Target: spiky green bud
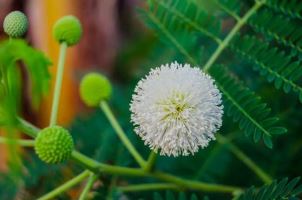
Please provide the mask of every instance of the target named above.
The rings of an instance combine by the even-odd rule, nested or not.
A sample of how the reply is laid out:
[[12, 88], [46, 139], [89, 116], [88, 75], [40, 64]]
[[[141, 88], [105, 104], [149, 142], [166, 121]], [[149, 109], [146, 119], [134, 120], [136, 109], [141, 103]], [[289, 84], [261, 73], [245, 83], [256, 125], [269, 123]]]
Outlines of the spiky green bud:
[[22, 12], [18, 11], [14, 11], [12, 12], [11, 12], [5, 17], [3, 25], [4, 32], [8, 34], [11, 37], [15, 38], [23, 36], [26, 32], [28, 28], [28, 20], [26, 16]]
[[59, 43], [66, 42], [67, 45], [70, 46], [74, 45], [78, 43], [82, 35], [82, 27], [80, 21], [74, 16], [73, 16], [69, 15], [71, 16], [66, 16], [59, 19], [55, 24], [53, 28], [53, 35], [54, 37]]
[[108, 79], [104, 76], [100, 74], [96, 73], [89, 73], [84, 76], [80, 84], [80, 94], [81, 98], [86, 105], [91, 106], [97, 106], [102, 100], [106, 100], [110, 98], [112, 92], [112, 88], [110, 83]]
[[40, 159], [45, 162], [49, 164], [54, 164], [61, 163], [69, 159], [74, 148], [74, 145], [73, 140], [69, 132], [65, 129], [59, 126], [53, 126], [44, 129], [39, 132], [37, 137], [35, 140], [35, 151]]

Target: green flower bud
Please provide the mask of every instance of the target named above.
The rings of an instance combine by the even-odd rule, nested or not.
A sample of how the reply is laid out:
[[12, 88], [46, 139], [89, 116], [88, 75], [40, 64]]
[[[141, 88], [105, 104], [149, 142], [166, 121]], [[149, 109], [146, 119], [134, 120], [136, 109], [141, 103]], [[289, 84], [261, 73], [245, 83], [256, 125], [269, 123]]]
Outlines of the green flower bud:
[[97, 106], [102, 100], [106, 100], [110, 98], [112, 92], [112, 88], [110, 83], [108, 79], [104, 76], [100, 74], [96, 73], [90, 73], [86, 75], [85, 75], [80, 84], [80, 94], [81, 98], [86, 105], [91, 106]]
[[74, 16], [66, 16], [64, 17], [63, 17], [56, 22], [53, 28], [53, 35], [54, 37], [59, 43], [66, 42], [69, 47], [78, 43], [82, 35], [82, 27], [80, 21]]
[[61, 127], [57, 126], [53, 126], [44, 129], [39, 132], [37, 137], [35, 140], [35, 151], [39, 158], [46, 163], [50, 164], [54, 164], [61, 163], [69, 159], [74, 148], [74, 145], [72, 137], [67, 130]]
[[26, 32], [28, 28], [28, 20], [27, 18], [22, 12], [18, 11], [14, 11], [10, 13], [5, 17], [3, 25], [4, 32], [7, 33], [10, 37], [14, 37], [14, 38], [23, 36]]

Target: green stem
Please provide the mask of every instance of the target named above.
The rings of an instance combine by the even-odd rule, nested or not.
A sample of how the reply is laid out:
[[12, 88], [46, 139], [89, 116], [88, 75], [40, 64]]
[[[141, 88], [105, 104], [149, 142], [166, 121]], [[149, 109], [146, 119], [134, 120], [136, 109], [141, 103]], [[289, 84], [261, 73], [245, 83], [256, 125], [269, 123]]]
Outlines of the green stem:
[[198, 181], [190, 180], [183, 179], [176, 176], [161, 172], [155, 172], [153, 173], [152, 174], [152, 178], [153, 177], [166, 182], [173, 183], [183, 188], [183, 189], [198, 190], [208, 192], [228, 193], [238, 192], [242, 191], [242, 189], [238, 187], [224, 185], [216, 184], [211, 184]]
[[238, 19], [238, 20], [236, 24], [230, 32], [222, 42], [223, 43], [220, 43], [218, 47], [212, 55], [206, 64], [204, 65], [203, 69], [206, 73], [207, 72], [217, 59], [223, 51], [229, 44], [230, 42], [236, 34], [247, 21], [263, 4], [263, 2], [259, 2], [257, 1], [254, 5], [242, 18]]
[[80, 174], [62, 185], [58, 187], [52, 191], [46, 194], [39, 198], [37, 199], [40, 200], [48, 200], [52, 199], [66, 191], [79, 183], [91, 174], [90, 173], [88, 170], [86, 170]]
[[[86, 168], [97, 174], [100, 173], [116, 175], [134, 177], [149, 177], [164, 181], [166, 182], [175, 184], [184, 189], [189, 189], [198, 190], [206, 192], [220, 192], [231, 193], [239, 191], [239, 192], [243, 190], [238, 187], [223, 185], [213, 184], [196, 181], [187, 180], [167, 173], [159, 172], [161, 171], [153, 172], [146, 172], [141, 168], [135, 169], [137, 168], [131, 168], [118, 166], [114, 166], [101, 163], [94, 160], [76, 151], [72, 152], [72, 159]], [[32, 125], [28, 123], [23, 120], [19, 119], [19, 126], [21, 130], [27, 130], [31, 132], [24, 132], [31, 136], [36, 135], [39, 130]]]
[[164, 183], [152, 183], [148, 184], [141, 184], [125, 186], [118, 187], [118, 191], [119, 190], [123, 192], [136, 192], [140, 191], [157, 190], [155, 191], [162, 190], [176, 190], [180, 191], [181, 189], [180, 187], [174, 184]]
[[29, 136], [33, 138], [37, 137], [39, 131], [40, 131], [39, 129], [28, 122], [20, 118], [17, 118], [18, 122], [18, 128], [23, 132]]
[[12, 139], [8, 138], [0, 137], [0, 143], [12, 144], [16, 144], [24, 147], [33, 147], [35, 142], [34, 140], [30, 140], [16, 139]]
[[62, 82], [63, 78], [64, 66], [65, 59], [67, 47], [67, 45], [64, 41], [60, 46], [60, 52], [57, 71], [56, 78], [56, 80], [53, 98], [51, 114], [50, 122], [50, 126], [52, 126], [56, 124], [58, 111], [59, 102], [61, 90]]
[[249, 168], [265, 183], [270, 183], [272, 182], [272, 178], [265, 172], [255, 163], [245, 154], [236, 146], [224, 137], [221, 135], [217, 135], [217, 141], [223, 144], [225, 144], [228, 149], [240, 160]]
[[150, 172], [152, 169], [155, 163], [157, 158], [157, 154], [153, 151], [152, 151], [149, 156], [146, 164], [144, 168], [144, 169], [146, 172]]
[[94, 182], [97, 180], [98, 176], [96, 174], [92, 173], [91, 173], [89, 177], [85, 187], [82, 192], [79, 198], [79, 200], [86, 200], [87, 198], [87, 196], [89, 192], [93, 186]]
[[112, 126], [123, 143], [131, 154], [141, 167], [145, 167], [146, 163], [146, 162], [137, 151], [130, 141], [121, 127], [113, 114], [108, 104], [104, 101], [103, 100], [100, 104], [101, 109], [102, 109]]

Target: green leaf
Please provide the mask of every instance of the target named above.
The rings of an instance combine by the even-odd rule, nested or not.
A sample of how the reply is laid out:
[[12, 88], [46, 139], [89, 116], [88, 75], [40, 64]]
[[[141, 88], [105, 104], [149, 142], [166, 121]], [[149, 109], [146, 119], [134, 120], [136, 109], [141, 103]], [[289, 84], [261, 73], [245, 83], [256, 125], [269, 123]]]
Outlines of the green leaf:
[[297, 18], [302, 19], [302, 2], [299, 0], [293, 0], [289, 1], [285, 0], [266, 0], [265, 3], [267, 6], [275, 10], [276, 11], [281, 12], [292, 17], [296, 17]]
[[289, 182], [287, 178], [282, 179], [280, 182], [274, 181], [270, 184], [269, 185], [265, 185], [259, 188], [256, 188], [253, 186], [246, 191], [240, 196], [239, 200], [277, 200], [290, 199], [295, 197], [300, 194], [301, 194], [301, 185], [297, 183], [300, 181], [300, 177], [298, 177]]
[[260, 32], [269, 37], [274, 39], [278, 42], [285, 45], [290, 47], [301, 53], [302, 51], [302, 32], [301, 23], [291, 19], [283, 15], [279, 15], [275, 13], [268, 9], [265, 9], [258, 12], [252, 16], [248, 22], [257, 32]]
[[[282, 88], [285, 93], [291, 91], [295, 92], [300, 97], [302, 93], [302, 87], [298, 84], [298, 80], [302, 77], [302, 69], [299, 61], [292, 62], [291, 57], [284, 54], [285, 53], [276, 48], [272, 48], [267, 42], [261, 41], [255, 37], [246, 35], [245, 37], [238, 36], [233, 40], [231, 44], [231, 48], [234, 52], [239, 54], [242, 58], [246, 60], [252, 64], [254, 70], [259, 72], [261, 76], [265, 76], [268, 82], [273, 82], [277, 90]], [[302, 98], [300, 98], [300, 102], [302, 103]]]
[[286, 129], [282, 127], [274, 126], [278, 122], [278, 118], [270, 116], [271, 110], [261, 99], [259, 96], [258, 96], [248, 88], [243, 85], [242, 82], [238, 81], [233, 74], [230, 73], [224, 66], [220, 65], [216, 65], [211, 68], [209, 72], [215, 79], [219, 89], [222, 91], [225, 108], [225, 112], [230, 116], [232, 116], [234, 122], [236, 122], [239, 124], [239, 128], [244, 131], [247, 136], [252, 136], [254, 142], [258, 142], [262, 137], [266, 146], [272, 148], [272, 143], [271, 139], [273, 135], [284, 133]]
[[9, 80], [4, 81], [7, 86], [11, 95], [12, 94], [14, 95], [9, 98], [17, 98], [17, 94], [21, 88], [18, 88], [16, 84], [17, 84], [19, 79], [18, 74], [19, 74], [16, 68], [16, 63], [23, 62], [27, 70], [29, 78], [31, 81], [31, 88], [32, 106], [37, 107], [42, 97], [48, 92], [49, 86], [50, 76], [48, 70], [48, 68], [51, 63], [49, 59], [41, 52], [31, 47], [23, 40], [11, 39], [12, 40], [2, 42], [0, 45], [0, 66], [3, 76], [4, 77], [8, 77]]

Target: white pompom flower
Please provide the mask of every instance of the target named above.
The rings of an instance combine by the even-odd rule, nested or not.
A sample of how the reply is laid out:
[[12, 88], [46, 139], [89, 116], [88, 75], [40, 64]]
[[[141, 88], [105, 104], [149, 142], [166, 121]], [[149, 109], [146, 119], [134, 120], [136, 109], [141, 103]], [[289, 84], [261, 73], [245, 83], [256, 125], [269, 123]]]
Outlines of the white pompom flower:
[[154, 152], [160, 151], [160, 155], [175, 156], [182, 155], [186, 156], [195, 153], [201, 148], [207, 147], [210, 141], [215, 139], [214, 133], [221, 127], [222, 123], [223, 108], [220, 91], [217, 88], [212, 78], [197, 67], [192, 68], [189, 64], [179, 64], [176, 62], [164, 65], [160, 67], [153, 69], [144, 79], [140, 80], [135, 89], [130, 106], [131, 116], [131, 120], [135, 126], [135, 131]]

